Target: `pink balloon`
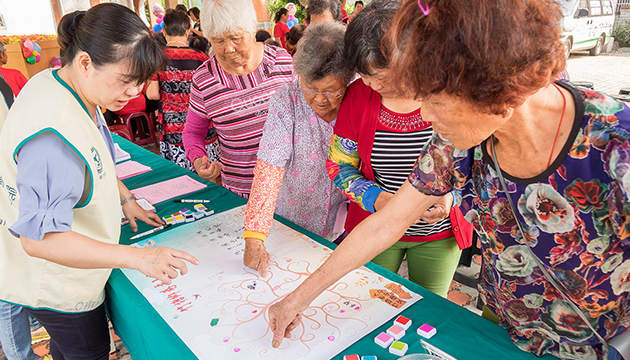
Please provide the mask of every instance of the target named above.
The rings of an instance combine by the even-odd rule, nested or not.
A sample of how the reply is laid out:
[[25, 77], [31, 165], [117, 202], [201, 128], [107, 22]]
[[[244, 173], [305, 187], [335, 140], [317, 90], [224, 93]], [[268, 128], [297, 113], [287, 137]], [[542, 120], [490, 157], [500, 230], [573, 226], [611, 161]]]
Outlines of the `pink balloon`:
[[161, 24], [163, 22], [163, 18], [161, 17], [157, 17], [156, 19], [156, 23], [159, 24]]
[[41, 55], [37, 54], [39, 55], [36, 55], [36, 63], [40, 61], [41, 59]]
[[32, 51], [33, 49], [33, 44], [31, 40], [26, 40], [24, 43], [24, 47], [25, 47]]

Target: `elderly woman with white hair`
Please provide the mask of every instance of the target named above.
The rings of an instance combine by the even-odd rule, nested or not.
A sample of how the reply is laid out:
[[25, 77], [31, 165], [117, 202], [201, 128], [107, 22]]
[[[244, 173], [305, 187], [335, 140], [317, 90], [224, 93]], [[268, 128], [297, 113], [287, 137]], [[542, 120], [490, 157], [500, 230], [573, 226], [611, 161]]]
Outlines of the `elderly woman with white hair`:
[[[190, 105], [183, 133], [183, 142], [187, 158], [192, 162], [197, 173], [205, 179], [216, 180], [220, 175], [223, 186], [243, 197], [248, 198], [254, 177], [253, 173], [257, 158], [258, 147], [267, 115], [270, 97], [293, 78], [292, 57], [283, 49], [256, 42], [254, 36], [257, 26], [255, 11], [251, 0], [205, 0], [202, 6], [200, 18], [204, 34], [209, 40], [216, 54], [199, 67], [192, 80], [190, 95]], [[220, 145], [220, 162], [208, 162], [204, 140], [214, 126]]]
[[277, 91], [270, 101], [268, 118], [264, 128], [257, 162], [254, 172], [255, 177], [245, 216], [244, 236], [246, 243], [244, 258], [245, 265], [258, 271], [265, 277], [269, 258], [263, 242], [269, 234], [274, 212], [312, 232], [333, 241], [343, 230], [335, 231], [334, 227], [339, 209], [345, 199], [332, 182], [327, 173], [325, 164], [339, 109], [348, 84], [354, 76], [354, 72], [345, 66], [343, 54], [345, 27], [338, 23], [318, 23], [308, 27], [298, 45], [298, 50], [294, 58], [294, 65], [298, 78]]

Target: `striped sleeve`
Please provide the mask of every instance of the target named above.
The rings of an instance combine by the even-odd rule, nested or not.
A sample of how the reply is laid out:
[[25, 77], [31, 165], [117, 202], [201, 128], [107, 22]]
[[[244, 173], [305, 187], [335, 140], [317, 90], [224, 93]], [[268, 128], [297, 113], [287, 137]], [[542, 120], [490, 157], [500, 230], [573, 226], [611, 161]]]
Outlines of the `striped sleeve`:
[[358, 204], [365, 210], [375, 213], [374, 204], [379, 194], [383, 192], [376, 183], [365, 178], [359, 169], [360, 158], [358, 151], [358, 142], [341, 137], [337, 135], [333, 135], [331, 139], [331, 144], [329, 150], [329, 156], [326, 163], [326, 167], [330, 178], [340, 191], [351, 200], [355, 201]]

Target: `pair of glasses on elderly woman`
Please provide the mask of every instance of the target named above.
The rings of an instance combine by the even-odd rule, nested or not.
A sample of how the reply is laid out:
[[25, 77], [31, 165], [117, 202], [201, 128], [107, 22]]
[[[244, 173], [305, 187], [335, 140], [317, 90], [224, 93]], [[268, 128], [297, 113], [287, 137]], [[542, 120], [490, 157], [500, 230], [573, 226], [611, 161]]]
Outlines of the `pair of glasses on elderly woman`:
[[336, 92], [332, 92], [324, 91], [326, 92], [321, 92], [306, 88], [301, 87], [299, 90], [306, 96], [314, 96], [318, 94], [320, 94], [326, 98], [329, 99], [338, 99], [344, 96], [345, 92], [341, 93]]

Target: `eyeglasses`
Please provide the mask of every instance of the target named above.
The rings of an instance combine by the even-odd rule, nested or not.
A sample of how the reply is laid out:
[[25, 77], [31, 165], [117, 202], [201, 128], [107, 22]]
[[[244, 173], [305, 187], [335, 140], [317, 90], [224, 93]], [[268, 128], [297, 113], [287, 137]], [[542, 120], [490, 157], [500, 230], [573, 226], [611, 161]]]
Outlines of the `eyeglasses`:
[[341, 93], [333, 92], [319, 92], [311, 89], [303, 88], [301, 87], [300, 89], [303, 93], [304, 95], [309, 96], [314, 96], [318, 94], [320, 94], [326, 98], [329, 99], [338, 99], [344, 96], [345, 92]]

